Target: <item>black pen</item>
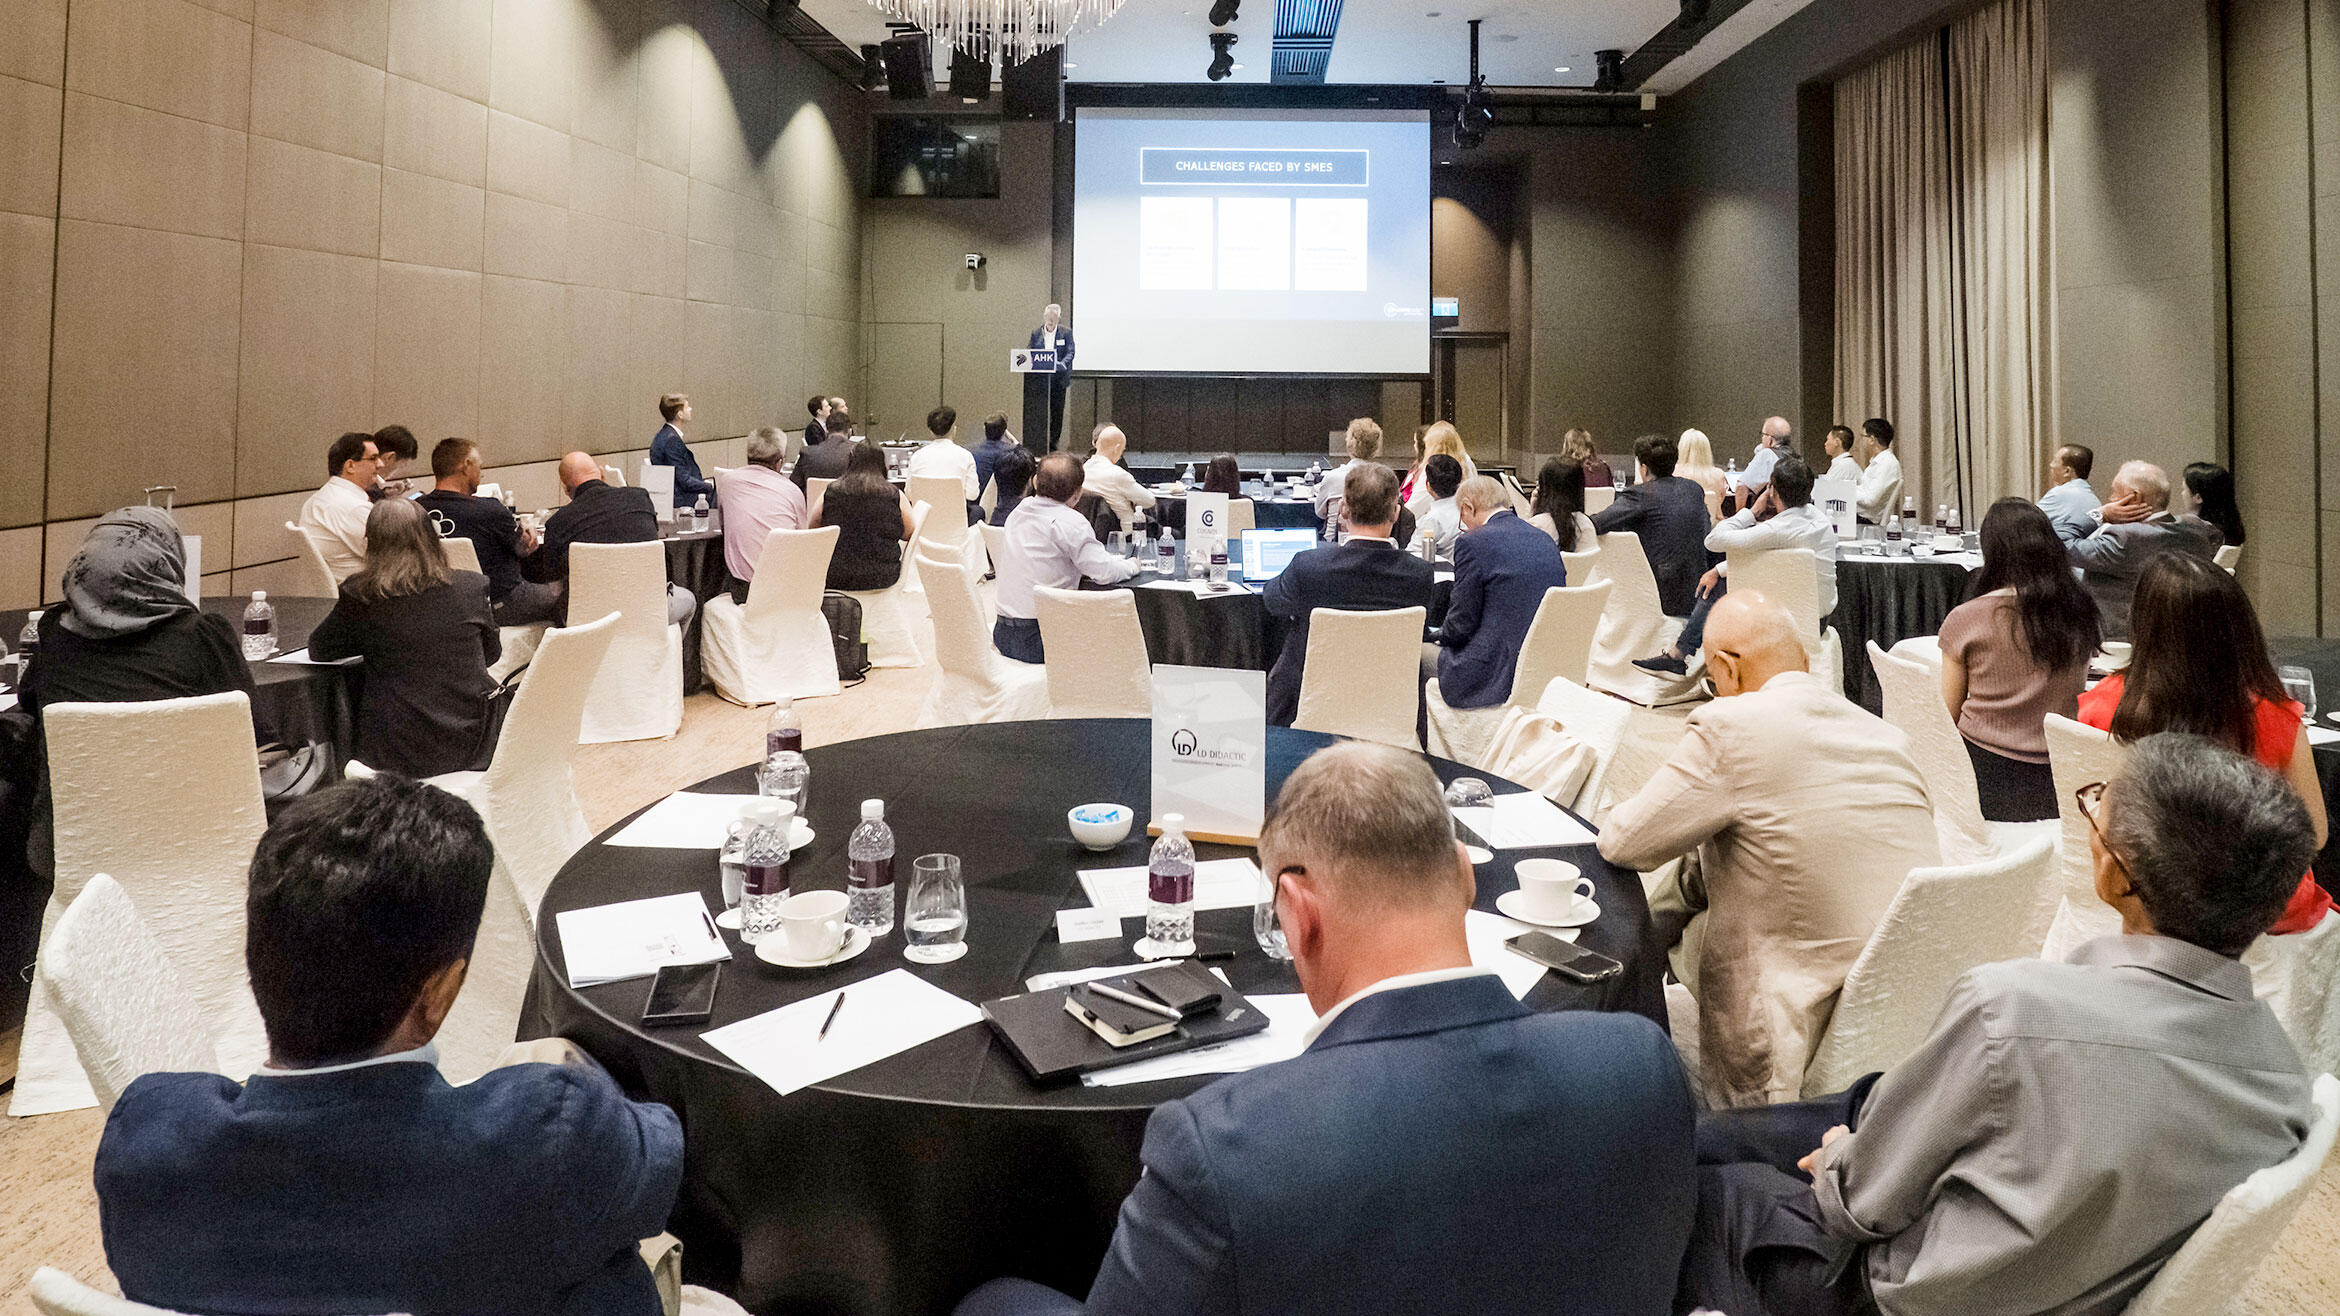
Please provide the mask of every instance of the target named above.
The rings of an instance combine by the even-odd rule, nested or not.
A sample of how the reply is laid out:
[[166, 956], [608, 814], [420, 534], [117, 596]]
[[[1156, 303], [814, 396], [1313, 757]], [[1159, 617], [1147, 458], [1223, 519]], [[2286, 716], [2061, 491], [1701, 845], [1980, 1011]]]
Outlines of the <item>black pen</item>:
[[837, 996], [835, 1002], [816, 1035], [816, 1044], [824, 1040], [828, 1032], [841, 1011], [845, 998], [845, 992], [841, 990]]

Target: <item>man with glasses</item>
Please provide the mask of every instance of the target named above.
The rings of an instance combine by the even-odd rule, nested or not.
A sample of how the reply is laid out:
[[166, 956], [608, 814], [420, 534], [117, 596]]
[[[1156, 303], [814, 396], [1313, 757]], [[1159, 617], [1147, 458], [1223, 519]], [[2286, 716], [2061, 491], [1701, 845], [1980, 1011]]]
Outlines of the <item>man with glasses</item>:
[[2312, 1119], [2309, 1075], [2239, 957], [2280, 915], [2315, 847], [2304, 805], [2278, 776], [2202, 737], [2170, 733], [2139, 740], [2118, 780], [2082, 789], [2097, 896], [2121, 915], [2122, 934], [2085, 943], [2060, 964], [2029, 958], [1975, 968], [1956, 983], [1932, 1033], [1904, 1063], [1820, 1101], [1704, 1116], [1699, 1123], [1700, 1211], [1677, 1308], [1707, 1306], [1740, 1315], [1880, 1312], [1888, 1316], [2120, 1312], [2235, 1184], [2296, 1152]]
[[381, 464], [377, 443], [369, 432], [344, 433], [329, 448], [326, 461], [329, 479], [303, 504], [297, 524], [317, 547], [337, 584], [365, 566], [365, 525], [373, 505], [373, 491]]

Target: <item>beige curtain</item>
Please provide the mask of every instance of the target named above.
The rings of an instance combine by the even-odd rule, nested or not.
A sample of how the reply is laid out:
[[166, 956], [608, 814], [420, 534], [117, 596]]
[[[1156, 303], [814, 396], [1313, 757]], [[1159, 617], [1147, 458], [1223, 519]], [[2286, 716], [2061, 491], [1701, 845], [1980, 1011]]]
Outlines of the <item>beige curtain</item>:
[[1941, 502], [1961, 506], [1971, 523], [1999, 495], [2035, 493], [2054, 436], [2052, 295], [2048, 269], [2047, 74], [2045, 0], [2003, 0], [1842, 79], [1836, 87], [1836, 393], [1839, 414], [1852, 423], [1879, 414], [1895, 421], [1906, 485], [1928, 515]]

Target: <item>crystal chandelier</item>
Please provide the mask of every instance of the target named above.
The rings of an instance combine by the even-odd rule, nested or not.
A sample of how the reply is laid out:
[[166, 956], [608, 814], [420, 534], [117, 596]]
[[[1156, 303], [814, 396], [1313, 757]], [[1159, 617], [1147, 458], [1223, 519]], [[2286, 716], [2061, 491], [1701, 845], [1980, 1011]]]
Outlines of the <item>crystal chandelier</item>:
[[946, 47], [997, 58], [1003, 68], [1059, 46], [1073, 36], [1102, 25], [1118, 11], [1124, 0], [870, 0], [871, 4], [892, 18], [918, 25]]

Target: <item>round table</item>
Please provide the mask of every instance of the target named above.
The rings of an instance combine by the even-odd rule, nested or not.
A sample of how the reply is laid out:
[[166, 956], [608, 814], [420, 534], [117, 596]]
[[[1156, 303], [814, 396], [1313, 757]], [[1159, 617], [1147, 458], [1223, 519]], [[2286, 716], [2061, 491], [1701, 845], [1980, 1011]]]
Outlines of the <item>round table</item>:
[[[1144, 1125], [1154, 1105], [1199, 1089], [1206, 1078], [1114, 1087], [1036, 1086], [982, 1025], [783, 1098], [703, 1043], [699, 1025], [646, 1031], [639, 1024], [649, 980], [569, 988], [555, 920], [560, 911], [695, 889], [721, 908], [715, 852], [609, 847], [605, 833], [567, 863], [548, 888], [538, 920], [540, 950], [530, 1032], [571, 1037], [606, 1064], [631, 1094], [674, 1107], [687, 1135], [684, 1186], [671, 1227], [685, 1241], [688, 1278], [732, 1293], [756, 1312], [942, 1312], [987, 1278], [1010, 1273], [1084, 1293], [1109, 1241], [1119, 1203], [1138, 1179]], [[796, 890], [842, 887], [845, 844], [864, 796], [887, 797], [901, 883], [915, 855], [940, 851], [961, 856], [970, 904], [969, 954], [951, 965], [906, 964], [899, 930], [856, 959], [821, 971], [790, 972], [764, 965], [735, 940], [708, 1027], [718, 1027], [900, 967], [974, 1003], [1019, 991], [1031, 974], [1135, 960], [1121, 939], [1060, 945], [1052, 932], [1057, 909], [1086, 906], [1076, 870], [1144, 863], [1148, 842], [1141, 828], [1112, 853], [1082, 852], [1066, 835], [1064, 811], [1085, 801], [1118, 800], [1144, 809], [1150, 785], [1149, 724], [1141, 720], [1065, 720], [953, 727], [859, 740], [810, 750], [813, 842], [791, 858]], [[1638, 879], [1584, 846], [1500, 853], [1480, 870], [1479, 908], [1515, 886], [1513, 861], [1538, 854], [1566, 856], [1593, 878], [1604, 913], [1580, 942], [1625, 964], [1622, 975], [1589, 988], [1547, 974], [1525, 1000], [1536, 1009], [1633, 1009], [1663, 1025], [1663, 959]], [[1221, 968], [1245, 992], [1296, 992], [1296, 975], [1256, 950], [1247, 909], [1199, 913], [1198, 942], [1237, 953]], [[1269, 728], [1266, 775], [1269, 793], [1329, 736]], [[745, 767], [694, 788], [743, 794], [754, 788]], [[1433, 758], [1441, 779], [1483, 774]], [[1202, 859], [1246, 853], [1226, 846], [1199, 845]]]
[[[2340, 728], [2329, 715], [2340, 710], [2340, 640], [2309, 637], [2277, 637], [2269, 640], [2269, 650], [2276, 664], [2305, 666], [2314, 674], [2318, 707], [2316, 724], [2326, 730]], [[2323, 790], [2328, 818], [2340, 821], [2340, 741], [2314, 746], [2313, 758]], [[2320, 880], [2328, 889], [2340, 889], [2340, 826], [2329, 831], [2327, 843], [2314, 868]]]
[[1837, 630], [1842, 642], [1845, 695], [1872, 712], [1882, 712], [1882, 694], [1864, 647], [1870, 640], [1889, 652], [1897, 642], [1915, 636], [1937, 634], [1946, 615], [1967, 597], [1970, 575], [1979, 567], [1979, 557], [1964, 554], [1935, 557], [1888, 557], [1861, 555], [1841, 552], [1836, 571], [1838, 603], [1826, 624]]
[[[1305, 493], [1294, 497], [1288, 484], [1269, 485], [1260, 481], [1244, 481], [1241, 496], [1252, 500], [1255, 528], [1321, 530], [1322, 520], [1316, 513], [1313, 502]], [[1158, 486], [1150, 486], [1157, 495], [1156, 519], [1182, 534], [1185, 528], [1186, 491], [1166, 492]]]
[[[1239, 587], [1216, 593], [1154, 587], [1158, 582], [1188, 580], [1186, 542], [1182, 535], [1176, 539], [1178, 570], [1168, 577], [1154, 569], [1155, 558], [1143, 557], [1144, 570], [1115, 588], [1128, 588], [1134, 596], [1151, 663], [1256, 670], [1270, 670], [1283, 647], [1284, 623], [1268, 611], [1259, 593], [1265, 582], [1252, 586], [1242, 578], [1243, 547], [1240, 539], [1229, 543], [1229, 581]], [[1443, 563], [1436, 567], [1434, 596], [1426, 625], [1441, 625], [1453, 591], [1453, 568]]]
[[661, 539], [665, 546], [668, 581], [688, 591], [700, 605], [683, 630], [684, 694], [699, 693], [703, 684], [701, 665], [701, 616], [709, 600], [728, 593], [733, 583], [724, 552], [721, 510], [711, 511], [709, 529], [702, 531], [680, 531], [681, 517], [661, 526]]

